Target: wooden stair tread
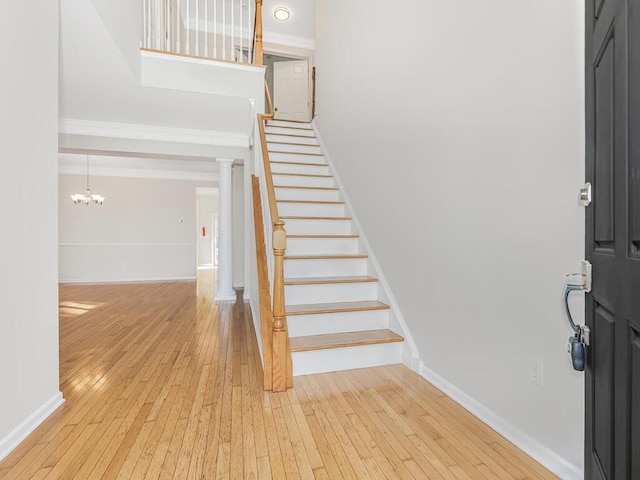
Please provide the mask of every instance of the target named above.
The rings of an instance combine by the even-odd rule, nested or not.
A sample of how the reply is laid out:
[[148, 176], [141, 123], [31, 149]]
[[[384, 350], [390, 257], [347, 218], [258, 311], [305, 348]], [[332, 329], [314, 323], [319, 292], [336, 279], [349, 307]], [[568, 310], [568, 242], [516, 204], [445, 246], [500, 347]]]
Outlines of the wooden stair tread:
[[[301, 135], [282, 133], [277, 133], [265, 131], [266, 136], [267, 135], [274, 135], [290, 137], [301, 138], [306, 138], [315, 139], [318, 138], [314, 135]], [[278, 127], [272, 127], [275, 128], [280, 128]]]
[[331, 284], [354, 283], [374, 283], [378, 281], [378, 278], [367, 276], [339, 276], [337, 277], [312, 277], [290, 278], [285, 278], [284, 283], [287, 285], [310, 285]]
[[279, 119], [274, 116], [274, 118], [267, 120], [267, 124], [271, 121], [275, 121], [288, 123], [301, 124], [312, 126], [310, 121], [294, 120], [283, 119]]
[[266, 127], [271, 128], [284, 128], [302, 130], [313, 131], [313, 128], [306, 128], [298, 126], [289, 126], [271, 125], [267, 124]]
[[324, 153], [319, 153], [301, 152], [287, 151], [267, 150], [270, 152], [268, 153], [281, 154], [301, 155], [314, 156], [324, 156]]
[[274, 176], [290, 176], [303, 177], [324, 178], [333, 178], [333, 175], [315, 174], [294, 173], [282, 172], [272, 172], [273, 177]]
[[351, 217], [342, 217], [322, 216], [280, 216], [281, 219], [298, 220], [335, 220], [344, 221], [351, 220]]
[[[301, 146], [316, 147], [320, 147], [320, 145], [316, 144], [301, 143], [291, 142], [285, 142], [268, 140], [267, 141], [268, 144], [288, 145]], [[298, 137], [301, 138], [303, 137]]]
[[306, 238], [331, 239], [346, 239], [359, 238], [359, 235], [355, 234], [293, 234], [291, 235], [287, 235], [287, 238], [293, 238], [297, 239]]
[[343, 205], [346, 203], [343, 201], [329, 201], [307, 200], [277, 200], [277, 203], [287, 203], [308, 204], [338, 204]]
[[297, 337], [292, 337], [290, 340], [291, 352], [299, 352], [326, 349], [379, 344], [401, 342], [405, 339], [399, 335], [387, 329], [376, 330], [353, 332], [307, 336]]
[[286, 316], [317, 314], [337, 313], [361, 311], [382, 310], [390, 309], [389, 305], [376, 301], [356, 301], [352, 302], [320, 303], [313, 304], [285, 305]]
[[308, 255], [285, 255], [284, 258], [286, 260], [312, 260], [345, 259], [357, 259], [368, 258], [368, 255], [364, 254], [312, 254]]
[[325, 164], [319, 163], [297, 162], [282, 161], [276, 160], [274, 161], [270, 161], [271, 164], [293, 165], [304, 166], [327, 166], [328, 168], [328, 164], [324, 163]]
[[339, 188], [337, 187], [324, 187], [302, 186], [280, 185], [274, 185], [274, 188], [280, 188], [301, 189], [322, 190], [339, 190]]

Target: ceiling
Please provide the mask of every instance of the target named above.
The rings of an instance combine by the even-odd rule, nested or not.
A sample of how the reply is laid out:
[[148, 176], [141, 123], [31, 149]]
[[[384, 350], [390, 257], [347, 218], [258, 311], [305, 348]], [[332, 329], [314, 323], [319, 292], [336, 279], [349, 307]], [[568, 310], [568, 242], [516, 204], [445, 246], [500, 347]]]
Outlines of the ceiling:
[[[266, 32], [273, 32], [277, 34], [287, 35], [311, 39], [315, 39], [315, 0], [264, 0], [263, 5], [263, 30]], [[291, 13], [290, 19], [284, 22], [276, 20], [273, 15], [273, 10], [279, 6], [283, 6], [289, 9]]]

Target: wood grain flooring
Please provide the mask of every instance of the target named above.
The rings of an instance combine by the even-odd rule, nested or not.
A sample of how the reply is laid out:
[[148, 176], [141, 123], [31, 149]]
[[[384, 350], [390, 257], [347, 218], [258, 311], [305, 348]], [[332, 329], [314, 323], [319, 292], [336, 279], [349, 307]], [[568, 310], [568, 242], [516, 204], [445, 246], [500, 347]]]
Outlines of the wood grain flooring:
[[204, 270], [199, 295], [195, 283], [174, 283], [95, 286], [63, 286], [60, 290], [60, 382], [66, 403], [0, 464], [0, 479], [314, 479], [546, 479], [557, 478], [415, 374], [401, 365], [308, 376], [295, 378], [294, 390], [276, 394], [263, 392], [258, 348], [248, 308], [240, 302], [215, 305], [211, 299], [212, 283]]

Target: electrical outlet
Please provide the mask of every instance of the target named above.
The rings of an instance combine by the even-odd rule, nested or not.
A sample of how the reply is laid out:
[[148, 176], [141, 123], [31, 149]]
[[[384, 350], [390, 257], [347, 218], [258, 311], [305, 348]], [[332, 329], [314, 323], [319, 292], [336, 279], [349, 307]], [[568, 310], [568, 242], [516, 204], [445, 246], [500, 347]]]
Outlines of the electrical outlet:
[[532, 357], [529, 358], [528, 375], [531, 381], [540, 385], [543, 385], [543, 364], [542, 360]]

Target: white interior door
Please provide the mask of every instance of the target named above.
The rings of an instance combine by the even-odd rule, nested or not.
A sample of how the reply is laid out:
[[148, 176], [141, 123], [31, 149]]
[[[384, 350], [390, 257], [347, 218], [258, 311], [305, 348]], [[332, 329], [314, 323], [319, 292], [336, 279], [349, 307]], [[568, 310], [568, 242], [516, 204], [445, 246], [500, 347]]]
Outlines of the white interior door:
[[295, 61], [278, 62], [274, 63], [274, 100], [275, 118], [279, 119], [288, 120], [310, 121], [311, 117], [310, 108], [309, 81], [309, 65], [307, 60], [297, 60]]

